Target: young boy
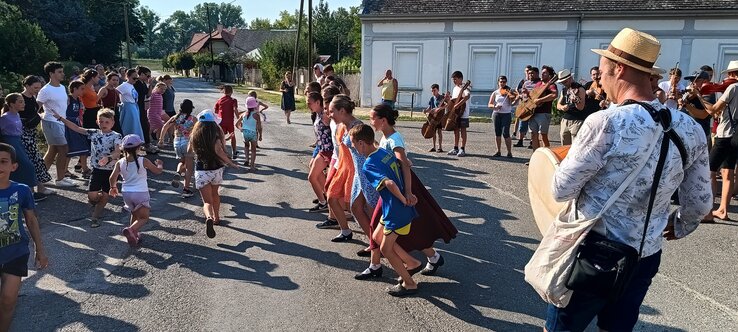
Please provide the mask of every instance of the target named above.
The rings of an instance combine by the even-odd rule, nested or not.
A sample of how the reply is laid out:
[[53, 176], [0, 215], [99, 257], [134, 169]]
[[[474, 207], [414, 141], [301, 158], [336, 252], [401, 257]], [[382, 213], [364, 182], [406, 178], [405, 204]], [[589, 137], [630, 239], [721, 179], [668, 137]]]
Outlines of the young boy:
[[[453, 149], [447, 155], [456, 155], [459, 157], [465, 156], [465, 145], [467, 141], [467, 129], [469, 126], [470, 106], [468, 101], [470, 97], [470, 93], [468, 89], [462, 91], [463, 79], [463, 74], [459, 71], [452, 72], [452, 79], [454, 86], [452, 93], [451, 98], [457, 99], [457, 107], [456, 111], [459, 115], [456, 128], [454, 131], [454, 145]], [[459, 105], [462, 101], [466, 101], [464, 109], [459, 109]], [[459, 138], [461, 138], [461, 145], [459, 148]]]
[[238, 153], [236, 147], [236, 138], [234, 134], [234, 122], [239, 116], [238, 107], [238, 103], [236, 99], [232, 97], [233, 87], [229, 85], [225, 85], [221, 88], [224, 95], [217, 101], [214, 107], [214, 111], [222, 120], [220, 124], [227, 140], [230, 140], [232, 155], [232, 159], [236, 160]]
[[[438, 84], [432, 84], [431, 87], [432, 96], [430, 98], [428, 106], [424, 112], [426, 114], [436, 116], [436, 114], [432, 114], [434, 109], [439, 108], [443, 102], [444, 98], [444, 95], [440, 94], [440, 88]], [[429, 152], [444, 152], [442, 148], [442, 135], [443, 127], [440, 123], [434, 130], [435, 130], [433, 138], [433, 148], [430, 149]], [[441, 109], [436, 112], [446, 113], [444, 109]], [[436, 136], [438, 139], [438, 149], [436, 149]]]
[[0, 331], [8, 331], [13, 316], [22, 278], [28, 275], [29, 239], [23, 225], [24, 219], [35, 246], [35, 261], [38, 268], [43, 269], [49, 264], [41, 238], [40, 229], [34, 211], [34, 204], [31, 189], [26, 185], [10, 181], [9, 177], [18, 167], [15, 149], [8, 144], [0, 143]]
[[93, 208], [92, 214], [89, 220], [91, 223], [90, 227], [95, 228], [100, 226], [100, 218], [105, 207], [109, 199], [108, 192], [110, 191], [109, 182], [109, 178], [113, 171], [114, 166], [121, 153], [120, 149], [120, 145], [122, 141], [122, 135], [112, 130], [115, 123], [114, 119], [115, 115], [114, 111], [106, 108], [99, 111], [97, 117], [97, 124], [100, 129], [89, 129], [83, 128], [55, 113], [55, 117], [64, 123], [70, 129], [80, 134], [88, 136], [91, 141], [91, 164], [93, 168], [89, 183], [88, 194], [88, 199]]
[[402, 282], [386, 290], [390, 295], [401, 297], [417, 293], [417, 285], [407, 270], [398, 253], [399, 247], [396, 243], [399, 236], [408, 235], [411, 227], [411, 221], [419, 215], [413, 206], [409, 206], [404, 195], [404, 183], [398, 159], [390, 152], [374, 146], [374, 130], [368, 125], [358, 125], [350, 130], [349, 134], [353, 145], [359, 153], [367, 157], [362, 169], [368, 180], [378, 191], [382, 199], [382, 210], [381, 225], [375, 229], [372, 235], [374, 240], [379, 243], [381, 252], [401, 278]]

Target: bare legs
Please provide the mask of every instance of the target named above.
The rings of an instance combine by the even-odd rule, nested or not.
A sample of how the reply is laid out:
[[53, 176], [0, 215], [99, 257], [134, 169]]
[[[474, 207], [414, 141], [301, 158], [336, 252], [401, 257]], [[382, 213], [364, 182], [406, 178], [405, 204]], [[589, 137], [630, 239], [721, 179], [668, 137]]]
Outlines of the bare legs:
[[50, 145], [43, 159], [47, 169], [51, 169], [50, 168], [52, 164], [56, 163], [57, 176], [56, 180], [63, 180], [66, 173], [66, 167], [67, 159], [66, 155], [68, 151], [68, 145]]

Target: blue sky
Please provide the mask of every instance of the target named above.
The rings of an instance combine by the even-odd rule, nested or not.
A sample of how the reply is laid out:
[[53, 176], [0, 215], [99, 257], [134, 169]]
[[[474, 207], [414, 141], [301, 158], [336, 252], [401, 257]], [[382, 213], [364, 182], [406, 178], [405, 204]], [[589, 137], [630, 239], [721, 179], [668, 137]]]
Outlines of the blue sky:
[[[274, 19], [278, 17], [278, 13], [283, 10], [287, 10], [291, 12], [299, 8], [300, 0], [269, 0], [265, 1], [255, 0], [234, 0], [233, 4], [241, 6], [244, 12], [244, 20], [248, 23], [256, 17]], [[196, 5], [206, 1], [184, 0], [140, 0], [141, 5], [149, 7], [158, 14], [163, 20], [170, 16], [175, 10], [191, 11]], [[327, 2], [331, 10], [341, 7], [359, 6], [362, 0], [328, 0]], [[227, 1], [211, 0], [210, 2], [231, 2]], [[313, 0], [313, 5], [316, 6], [319, 0]], [[307, 8], [307, 0], [305, 0], [305, 5]]]

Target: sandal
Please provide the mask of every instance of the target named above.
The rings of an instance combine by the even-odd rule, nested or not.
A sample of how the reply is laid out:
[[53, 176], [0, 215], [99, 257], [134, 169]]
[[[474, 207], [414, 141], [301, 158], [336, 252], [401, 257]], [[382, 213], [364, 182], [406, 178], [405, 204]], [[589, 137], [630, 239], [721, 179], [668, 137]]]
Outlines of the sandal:
[[387, 289], [387, 293], [392, 296], [398, 297], [402, 297], [415, 294], [419, 291], [418, 290], [417, 288], [413, 289], [408, 289], [403, 286], [401, 282]]

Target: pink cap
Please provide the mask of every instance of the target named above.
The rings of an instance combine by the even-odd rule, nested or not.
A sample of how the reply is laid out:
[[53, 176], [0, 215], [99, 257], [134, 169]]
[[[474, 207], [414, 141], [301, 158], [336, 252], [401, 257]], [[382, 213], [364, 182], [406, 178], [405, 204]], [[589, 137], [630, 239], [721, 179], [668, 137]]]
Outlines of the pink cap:
[[249, 108], [256, 108], [259, 106], [259, 102], [253, 97], [248, 97], [246, 100], [246, 107]]

